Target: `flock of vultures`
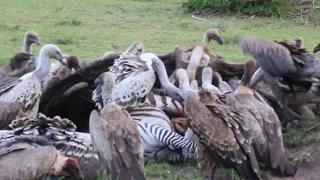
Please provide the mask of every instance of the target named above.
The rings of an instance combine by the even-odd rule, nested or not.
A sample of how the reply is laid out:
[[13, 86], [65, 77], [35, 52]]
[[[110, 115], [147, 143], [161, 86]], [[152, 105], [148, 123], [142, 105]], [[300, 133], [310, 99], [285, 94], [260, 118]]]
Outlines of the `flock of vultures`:
[[[2, 66], [0, 70], [0, 180], [34, 180], [48, 178], [83, 179], [87, 180], [96, 179], [99, 173], [103, 173], [107, 179], [134, 180], [145, 180], [144, 166], [147, 162], [164, 160], [174, 163], [184, 163], [187, 159], [197, 161], [200, 172], [204, 179], [214, 179], [218, 167], [234, 169], [242, 178], [250, 180], [264, 179], [264, 171], [272, 173], [273, 177], [297, 179], [304, 173], [303, 168], [290, 162], [283, 141], [282, 130], [293, 121], [312, 120], [318, 115], [320, 66], [320, 60], [305, 49], [303, 39], [299, 37], [289, 42], [269, 40], [264, 38], [249, 35], [240, 37], [239, 46], [244, 54], [250, 54], [253, 60], [242, 59], [244, 63], [230, 63], [209, 47], [210, 40], [214, 40], [220, 45], [224, 44], [217, 30], [209, 29], [204, 32], [203, 39], [189, 48], [182, 45], [174, 46], [173, 51], [166, 54], [156, 54], [144, 51], [143, 43], [135, 42], [124, 52], [107, 52], [101, 58], [88, 61], [79, 61], [76, 56], [66, 54], [55, 44], [41, 44], [37, 33], [33, 31], [26, 32], [23, 43], [23, 50], [12, 57], [7, 65]], [[42, 46], [38, 55], [31, 51], [34, 43]], [[313, 49], [314, 53], [320, 50], [320, 44]], [[58, 60], [51, 63], [51, 59]]]

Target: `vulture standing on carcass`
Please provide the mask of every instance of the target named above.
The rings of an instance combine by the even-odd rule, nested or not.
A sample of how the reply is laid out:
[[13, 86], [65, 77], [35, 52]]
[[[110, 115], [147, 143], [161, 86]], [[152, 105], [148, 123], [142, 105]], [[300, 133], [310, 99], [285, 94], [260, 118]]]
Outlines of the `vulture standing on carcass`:
[[16, 180], [41, 180], [50, 175], [56, 176], [73, 177], [78, 180], [84, 180], [84, 177], [81, 171], [80, 166], [77, 160], [71, 157], [68, 157], [64, 155], [51, 144], [47, 139], [42, 137], [29, 135], [30, 136], [23, 136], [16, 138], [12, 140], [0, 140], [0, 179], [5, 180], [13, 179]]
[[210, 178], [212, 178], [215, 165], [221, 164], [223, 166], [227, 168], [233, 168], [237, 170], [240, 175], [250, 180], [259, 179], [260, 175], [260, 169], [251, 142], [252, 137], [249, 136], [248, 128], [244, 123], [242, 114], [237, 110], [218, 102], [218, 97], [208, 90], [203, 89], [199, 92], [195, 91], [190, 88], [188, 77], [184, 69], [180, 69], [176, 72], [179, 80], [180, 88], [185, 99], [184, 106], [185, 104], [185, 110], [188, 116], [190, 127], [194, 134], [196, 135], [198, 143], [198, 159], [201, 171], [210, 171]]
[[[119, 54], [115, 53], [107, 53], [109, 54], [103, 58], [105, 59], [99, 59], [95, 60], [88, 64], [88, 66], [60, 81], [51, 87], [44, 93], [42, 94], [40, 102], [39, 111], [45, 114], [50, 117], [57, 115], [67, 118], [73, 121], [77, 126], [78, 130], [83, 132], [88, 131], [88, 121], [90, 113], [95, 107], [95, 103], [92, 101], [91, 96], [94, 89], [91, 89], [94, 83], [94, 81], [98, 76], [104, 72], [108, 71], [109, 67], [113, 66], [115, 58], [119, 58]], [[139, 44], [136, 46], [131, 46], [128, 52], [132, 54], [141, 54], [142, 50]], [[163, 65], [160, 64], [161, 71], [164, 71]], [[163, 80], [167, 80], [169, 78], [164, 77]], [[154, 85], [159, 87], [160, 85]], [[75, 103], [78, 106], [74, 106]]]
[[[111, 72], [105, 72], [103, 78], [107, 85], [103, 84], [103, 87], [95, 90], [93, 94], [93, 99], [97, 99], [94, 97], [100, 96], [102, 103], [99, 111], [93, 110], [90, 115], [89, 127], [93, 145], [98, 152], [99, 157], [106, 171], [107, 176], [114, 180], [119, 178], [120, 180], [137, 179], [145, 179], [143, 172], [144, 167], [143, 152], [143, 144], [141, 143], [139, 130], [136, 122], [132, 119], [130, 115], [114, 102], [114, 97], [115, 77]], [[99, 90], [104, 91], [100, 93], [97, 91]]]
[[39, 112], [36, 117], [28, 117], [18, 118], [12, 121], [13, 122], [9, 125], [11, 130], [4, 130], [0, 131], [0, 141], [11, 141], [18, 138], [28, 135], [29, 136], [39, 136], [44, 137], [64, 155], [68, 157], [72, 157], [76, 159], [79, 163], [84, 176], [84, 180], [96, 180], [98, 171], [103, 171], [103, 167], [95, 150], [92, 145], [90, 133], [86, 133], [76, 132], [76, 127], [70, 120], [57, 116], [50, 118], [46, 116]]
[[[145, 104], [132, 108], [128, 108], [127, 112], [130, 114], [132, 120], [136, 122], [140, 133], [140, 137], [142, 142], [144, 146], [144, 161], [148, 162], [151, 160], [155, 160], [167, 159], [170, 161], [179, 161], [194, 157], [192, 157], [196, 149], [196, 144], [185, 139], [180, 135], [174, 132], [174, 128], [167, 115], [157, 107], [150, 106], [149, 104]], [[100, 109], [110, 102], [114, 102], [114, 97], [115, 77], [112, 72], [105, 72], [100, 75], [95, 81], [96, 88], [92, 96], [93, 101], [97, 104], [98, 109]], [[178, 152], [178, 151], [184, 150], [189, 153]], [[161, 150], [161, 154], [157, 153]]]
[[60, 49], [55, 45], [51, 44], [48, 44], [43, 46], [40, 50], [39, 57], [40, 62], [35, 71], [26, 74], [20, 78], [16, 77], [6, 77], [1, 79], [0, 84], [0, 101], [17, 102], [21, 102], [25, 105], [27, 112], [27, 116], [35, 116], [38, 112], [39, 103], [41, 94], [41, 80], [49, 73], [50, 69], [50, 58], [54, 58], [60, 61], [63, 60], [63, 57]]
[[319, 43], [314, 47], [313, 52], [315, 53], [319, 51], [320, 51], [320, 43]]
[[249, 132], [253, 138], [252, 140], [252, 144], [255, 150], [255, 153], [260, 164], [261, 165], [275, 170], [281, 174], [287, 176], [294, 176], [296, 169], [291, 167], [286, 161], [284, 145], [283, 146], [282, 130], [281, 123], [277, 115], [273, 109], [268, 105], [260, 95], [249, 87], [249, 83], [252, 76], [257, 68], [255, 61], [250, 60], [245, 63], [245, 72], [242, 79], [239, 87], [232, 93], [227, 95], [227, 105], [239, 110], [243, 115], [243, 120], [246, 124], [249, 129]]
[[[143, 53], [144, 48], [142, 43], [136, 42], [128, 48], [128, 50], [121, 55], [120, 58], [116, 59], [113, 65], [111, 66], [110, 71], [114, 73], [116, 78], [116, 83], [114, 89], [114, 101], [119, 105], [125, 108], [129, 107], [133, 108], [140, 105], [144, 104], [146, 99], [147, 94], [150, 92], [155, 83], [156, 77], [156, 73], [160, 81], [161, 86], [165, 89], [167, 94], [172, 98], [181, 102], [182, 100], [179, 89], [169, 82], [169, 81], [165, 67], [160, 59], [155, 55], [151, 53]], [[136, 54], [131, 53], [130, 51], [134, 50], [138, 49]]]

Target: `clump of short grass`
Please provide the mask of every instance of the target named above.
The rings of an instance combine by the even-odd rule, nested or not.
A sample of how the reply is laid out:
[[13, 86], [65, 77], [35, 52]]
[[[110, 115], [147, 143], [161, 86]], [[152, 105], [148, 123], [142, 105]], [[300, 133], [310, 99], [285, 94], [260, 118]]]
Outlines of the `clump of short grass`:
[[283, 137], [285, 145], [287, 148], [291, 148], [295, 147], [312, 142], [320, 140], [320, 136], [319, 132], [320, 128], [320, 118], [317, 118], [313, 120], [296, 122], [291, 124], [287, 127], [286, 131], [283, 132]]
[[72, 20], [67, 20], [61, 21], [56, 23], [56, 26], [78, 26], [82, 24], [82, 22], [78, 20], [74, 19], [70, 19]]

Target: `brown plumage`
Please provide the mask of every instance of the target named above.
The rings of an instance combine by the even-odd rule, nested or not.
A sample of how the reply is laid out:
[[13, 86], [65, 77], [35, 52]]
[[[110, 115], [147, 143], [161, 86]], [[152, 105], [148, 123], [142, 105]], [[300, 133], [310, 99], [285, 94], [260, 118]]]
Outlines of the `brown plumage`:
[[9, 125], [12, 130], [4, 131], [0, 131], [0, 141], [10, 141], [21, 137], [26, 135], [44, 137], [64, 155], [70, 157], [76, 158], [79, 163], [83, 173], [86, 180], [93, 180], [97, 178], [97, 173], [103, 169], [103, 167], [98, 157], [98, 156], [91, 143], [91, 137], [89, 133], [76, 132], [76, 127], [70, 120], [56, 116], [52, 118], [47, 117], [40, 113], [35, 117], [25, 117], [16, 119]]
[[277, 77], [279, 79], [277, 81], [283, 85], [290, 86], [287, 88], [294, 96], [297, 89], [297, 87], [305, 91], [308, 91], [314, 81], [312, 78], [315, 77], [320, 77], [320, 73], [319, 69], [320, 65], [320, 62], [317, 57], [307, 53], [304, 49], [291, 45], [285, 42], [277, 42], [265, 39], [260, 37], [250, 36], [243, 36], [240, 41], [240, 46], [244, 53], [252, 55], [257, 62], [259, 68], [253, 77], [250, 83], [250, 86], [254, 86], [259, 80], [265, 72], [273, 77]]
[[103, 164], [107, 174], [107, 176], [113, 179], [127, 180], [132, 179], [141, 180], [145, 179], [143, 172], [144, 167], [143, 154], [143, 146], [140, 139], [140, 134], [136, 123], [132, 120], [128, 114], [124, 113], [121, 107], [113, 103], [105, 105], [103, 109], [101, 109], [100, 113], [95, 110], [91, 112], [90, 119], [90, 132], [92, 139], [94, 147], [97, 149], [99, 157]]
[[80, 67], [79, 62], [76, 56], [68, 56], [66, 59], [66, 65], [64, 65], [60, 67], [55, 71], [54, 72], [50, 72], [42, 81], [42, 92], [45, 93], [48, 88], [49, 88], [60, 81], [61, 80], [71, 75], [72, 73], [72, 69], [75, 69], [76, 71], [80, 71]]
[[14, 55], [10, 60], [9, 64], [5, 65], [1, 67], [0, 68], [0, 77], [16, 73], [18, 71], [22, 68], [25, 68], [26, 64], [26, 62], [30, 59], [35, 57], [32, 56], [34, 56], [33, 54], [29, 54], [24, 52], [20, 52]]
[[17, 118], [26, 116], [25, 113], [26, 110], [24, 105], [23, 104], [23, 103], [16, 102], [12, 102], [0, 101], [0, 130], [4, 130], [9, 129], [9, 125], [11, 122], [12, 121]]
[[192, 90], [189, 85], [186, 73], [182, 68], [177, 71], [177, 76], [179, 79], [179, 84], [185, 99], [185, 110], [188, 116], [190, 127], [198, 139], [198, 152], [203, 152], [207, 154], [199, 154], [199, 162], [201, 171], [208, 171], [213, 167], [212, 163], [220, 164], [227, 168], [234, 168], [243, 176], [248, 179], [259, 179], [260, 173], [259, 167], [251, 142], [252, 137], [250, 137], [247, 126], [243, 122], [242, 118], [243, 118], [242, 114], [237, 110], [225, 105], [216, 102], [217, 97], [212, 93], [204, 89], [198, 93]]
[[36, 136], [22, 136], [13, 140], [5, 141], [0, 141], [0, 179], [7, 180], [5, 179], [26, 180], [39, 180], [49, 175], [59, 175], [75, 177], [75, 179], [84, 179], [83, 175], [80, 169], [80, 166], [77, 160], [73, 158], [69, 158], [61, 154], [49, 141], [42, 137]]
[[[182, 46], [176, 46], [175, 49], [175, 65], [171, 64], [171, 67], [169, 67], [168, 62], [164, 61], [165, 66], [169, 68], [176, 67], [174, 68], [178, 69], [180, 68], [187, 69], [189, 62], [197, 62], [198, 65], [195, 77], [201, 87], [202, 83], [201, 74], [203, 67], [207, 66], [211, 67], [213, 70], [217, 71], [223, 75], [232, 76], [237, 76], [243, 74], [244, 67], [244, 63], [228, 63], [224, 61], [223, 57], [221, 57], [218, 53], [214, 53], [208, 48], [206, 44], [200, 44], [196, 45], [195, 45], [188, 49]], [[195, 49], [195, 47], [199, 47], [200, 45], [203, 49], [202, 52], [198, 51], [200, 50]], [[189, 53], [192, 52], [192, 55], [185, 55]], [[204, 53], [202, 55], [198, 53], [202, 53]], [[200, 56], [200, 59], [198, 59], [198, 56]], [[170, 73], [170, 71], [167, 72]]]
[[283, 144], [281, 123], [277, 115], [273, 109], [268, 105], [258, 93], [248, 87], [251, 78], [257, 68], [255, 61], [250, 60], [245, 63], [245, 72], [242, 79], [240, 86], [236, 89], [234, 93], [228, 95], [227, 104], [236, 109], [239, 109], [243, 116], [243, 121], [248, 127], [250, 131], [249, 132], [253, 138], [252, 143], [256, 153], [257, 158], [262, 165], [275, 170], [279, 172], [284, 175], [291, 176], [295, 175], [296, 169], [289, 166], [286, 161], [284, 145]]
[[300, 49], [304, 49], [305, 48], [304, 45], [304, 39], [301, 37], [296, 37], [294, 40], [293, 38], [292, 45]]

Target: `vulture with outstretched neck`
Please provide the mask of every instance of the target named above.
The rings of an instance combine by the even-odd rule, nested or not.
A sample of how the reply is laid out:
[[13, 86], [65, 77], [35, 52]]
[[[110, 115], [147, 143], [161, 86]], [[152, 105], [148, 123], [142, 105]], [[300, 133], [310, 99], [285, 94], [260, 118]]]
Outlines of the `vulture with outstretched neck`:
[[[166, 114], [158, 108], [148, 104], [146, 104], [133, 108], [126, 109], [130, 115], [133, 120], [137, 123], [138, 129], [140, 133], [140, 138], [143, 144], [144, 148], [144, 161], [147, 162], [156, 159], [156, 160], [169, 158], [170, 161], [185, 160], [191, 156], [185, 156], [181, 150], [187, 151], [190, 155], [194, 154], [196, 148], [196, 144], [185, 139], [181, 136], [174, 132], [173, 128], [178, 126], [177, 130], [181, 130], [177, 120], [175, 123], [170, 122], [170, 120]], [[97, 87], [92, 95], [93, 102], [94, 101], [99, 109], [109, 103], [114, 102], [115, 77], [113, 73], [109, 72], [105, 72], [100, 75], [95, 81]], [[163, 151], [161, 150], [167, 147], [173, 152], [168, 151]], [[161, 154], [157, 152], [162, 151]], [[174, 152], [176, 150], [177, 153]]]
[[[243, 63], [229, 63], [225, 62], [223, 58], [217, 53], [213, 53], [209, 48], [209, 42], [213, 39], [219, 42], [220, 45], [222, 45], [222, 40], [218, 31], [213, 29], [210, 29], [204, 32], [203, 41], [201, 44], [197, 44], [188, 49], [180, 45], [176, 45], [174, 52], [161, 56], [159, 56], [163, 61], [170, 75], [172, 71], [171, 69], [175, 70], [179, 68], [187, 69], [187, 67], [192, 58], [195, 58], [195, 55], [200, 56], [198, 71], [196, 75], [198, 83], [201, 87], [201, 76], [202, 68], [206, 66], [210, 67], [214, 70], [219, 72], [224, 77], [227, 82], [230, 77], [236, 76], [241, 76], [243, 73]], [[197, 54], [193, 53], [194, 48], [200, 46], [204, 47], [201, 53], [199, 49]]]
[[251, 142], [252, 137], [250, 136], [248, 131], [249, 129], [243, 121], [242, 113], [237, 110], [225, 105], [219, 101], [218, 97], [209, 90], [202, 89], [202, 90], [198, 92], [190, 88], [188, 77], [184, 69], [178, 69], [177, 74], [181, 91], [185, 100], [184, 104], [186, 113], [188, 115], [190, 128], [197, 137], [198, 145], [198, 159], [201, 171], [211, 172], [209, 177], [211, 177], [216, 165], [219, 164], [227, 168], [233, 168], [237, 170], [239, 174], [248, 179], [259, 179], [260, 175], [260, 169]]
[[39, 103], [41, 94], [41, 80], [49, 73], [50, 69], [50, 58], [54, 58], [60, 61], [63, 60], [63, 57], [60, 49], [55, 45], [51, 44], [48, 44], [43, 46], [40, 50], [39, 60], [40, 62], [38, 66], [34, 71], [24, 75], [21, 77], [5, 77], [1, 79], [0, 84], [0, 100], [4, 101], [13, 102], [20, 102], [24, 103], [27, 111], [27, 115], [31, 116], [35, 116], [38, 112]]
[[45, 138], [31, 135], [21, 136], [12, 140], [0, 140], [0, 179], [6, 180], [7, 179], [35, 180], [40, 180], [51, 175], [58, 176], [69, 177], [74, 178], [78, 180], [84, 180], [84, 177], [81, 171], [80, 166], [77, 160], [71, 157], [68, 157], [64, 155], [58, 150]]

